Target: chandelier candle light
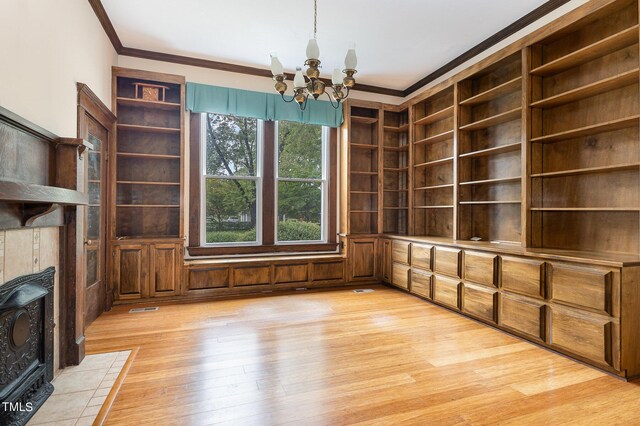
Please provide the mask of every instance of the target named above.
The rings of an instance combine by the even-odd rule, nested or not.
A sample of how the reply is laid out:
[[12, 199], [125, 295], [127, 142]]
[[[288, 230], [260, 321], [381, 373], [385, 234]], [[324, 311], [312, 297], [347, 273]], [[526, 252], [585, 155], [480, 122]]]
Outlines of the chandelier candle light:
[[332, 106], [337, 109], [342, 101], [348, 97], [350, 89], [354, 87], [357, 61], [355, 48], [348, 49], [344, 63], [346, 68], [342, 71], [338, 68], [334, 69], [331, 77], [333, 96], [325, 91], [326, 85], [320, 78], [319, 67], [321, 63], [319, 59], [320, 53], [316, 38], [317, 26], [317, 0], [314, 0], [314, 28], [313, 37], [309, 40], [306, 50], [307, 59], [303, 65], [308, 66], [305, 79], [301, 67], [297, 67], [293, 82], [294, 94], [292, 98], [287, 100], [284, 95], [287, 89], [287, 85], [284, 81], [286, 78], [282, 64], [278, 59], [276, 54], [271, 54], [271, 69], [275, 82], [275, 90], [280, 93], [284, 102], [291, 102], [295, 100], [299, 105], [302, 111], [306, 108], [309, 95], [316, 99], [326, 93]]

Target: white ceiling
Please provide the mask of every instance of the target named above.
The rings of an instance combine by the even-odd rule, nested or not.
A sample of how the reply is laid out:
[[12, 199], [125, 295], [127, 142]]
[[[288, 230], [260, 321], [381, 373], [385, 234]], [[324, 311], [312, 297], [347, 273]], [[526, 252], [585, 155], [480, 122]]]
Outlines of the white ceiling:
[[[324, 76], [329, 77], [333, 68], [341, 65], [350, 43], [355, 43], [358, 56], [357, 82], [396, 89], [404, 89], [542, 4], [545, 0], [318, 0], [318, 41]], [[313, 32], [313, 0], [101, 0], [124, 46], [269, 69], [271, 52], [276, 52], [287, 71], [294, 71], [296, 66], [302, 66], [309, 34]]]

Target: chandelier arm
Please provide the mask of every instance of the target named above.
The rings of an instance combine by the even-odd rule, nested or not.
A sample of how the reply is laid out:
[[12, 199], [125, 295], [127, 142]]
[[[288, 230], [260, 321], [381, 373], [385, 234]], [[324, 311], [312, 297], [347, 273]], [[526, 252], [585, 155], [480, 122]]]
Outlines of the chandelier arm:
[[[326, 91], [325, 92], [325, 93], [329, 99], [329, 101], [332, 107], [337, 110], [338, 109], [340, 105], [340, 101], [338, 99], [334, 105], [334, 100], [330, 94]], [[336, 93], [335, 89], [332, 87], [331, 87], [334, 92], [334, 94]]]
[[286, 102], [286, 103], [290, 103], [294, 101], [295, 100], [295, 96], [292, 96], [290, 100], [287, 100], [284, 95], [284, 93], [281, 93], [282, 100]]

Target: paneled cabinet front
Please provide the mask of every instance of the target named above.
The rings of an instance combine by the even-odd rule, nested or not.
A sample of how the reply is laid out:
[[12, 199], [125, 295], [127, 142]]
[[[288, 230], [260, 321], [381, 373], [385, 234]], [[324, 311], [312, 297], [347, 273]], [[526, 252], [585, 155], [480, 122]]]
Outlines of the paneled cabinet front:
[[151, 297], [176, 296], [179, 292], [181, 279], [182, 243], [141, 243], [139, 244], [118, 244], [113, 246], [112, 253], [113, 258], [112, 281], [116, 300], [126, 300], [141, 299]]
[[375, 281], [377, 278], [376, 258], [377, 250], [377, 238], [350, 239], [348, 252], [349, 264], [349, 281]]
[[180, 289], [181, 275], [181, 267], [183, 258], [182, 253], [183, 248], [181, 244], [167, 243], [160, 243], [149, 245], [150, 263], [150, 276], [149, 297], [173, 296], [178, 294]]
[[116, 300], [127, 300], [138, 299], [148, 297], [148, 246], [145, 244], [125, 244], [115, 246], [112, 251], [113, 259], [113, 263], [112, 275], [114, 295]]

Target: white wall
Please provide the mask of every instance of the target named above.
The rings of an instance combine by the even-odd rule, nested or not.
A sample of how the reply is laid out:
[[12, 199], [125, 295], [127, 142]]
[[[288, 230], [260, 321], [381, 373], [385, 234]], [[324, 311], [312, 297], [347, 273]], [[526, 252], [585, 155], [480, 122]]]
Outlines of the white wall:
[[77, 119], [77, 97], [76, 82], [86, 83], [106, 105], [110, 106], [111, 67], [117, 60], [116, 53], [87, 0], [0, 0], [0, 106], [5, 108], [62, 137], [76, 137]]

